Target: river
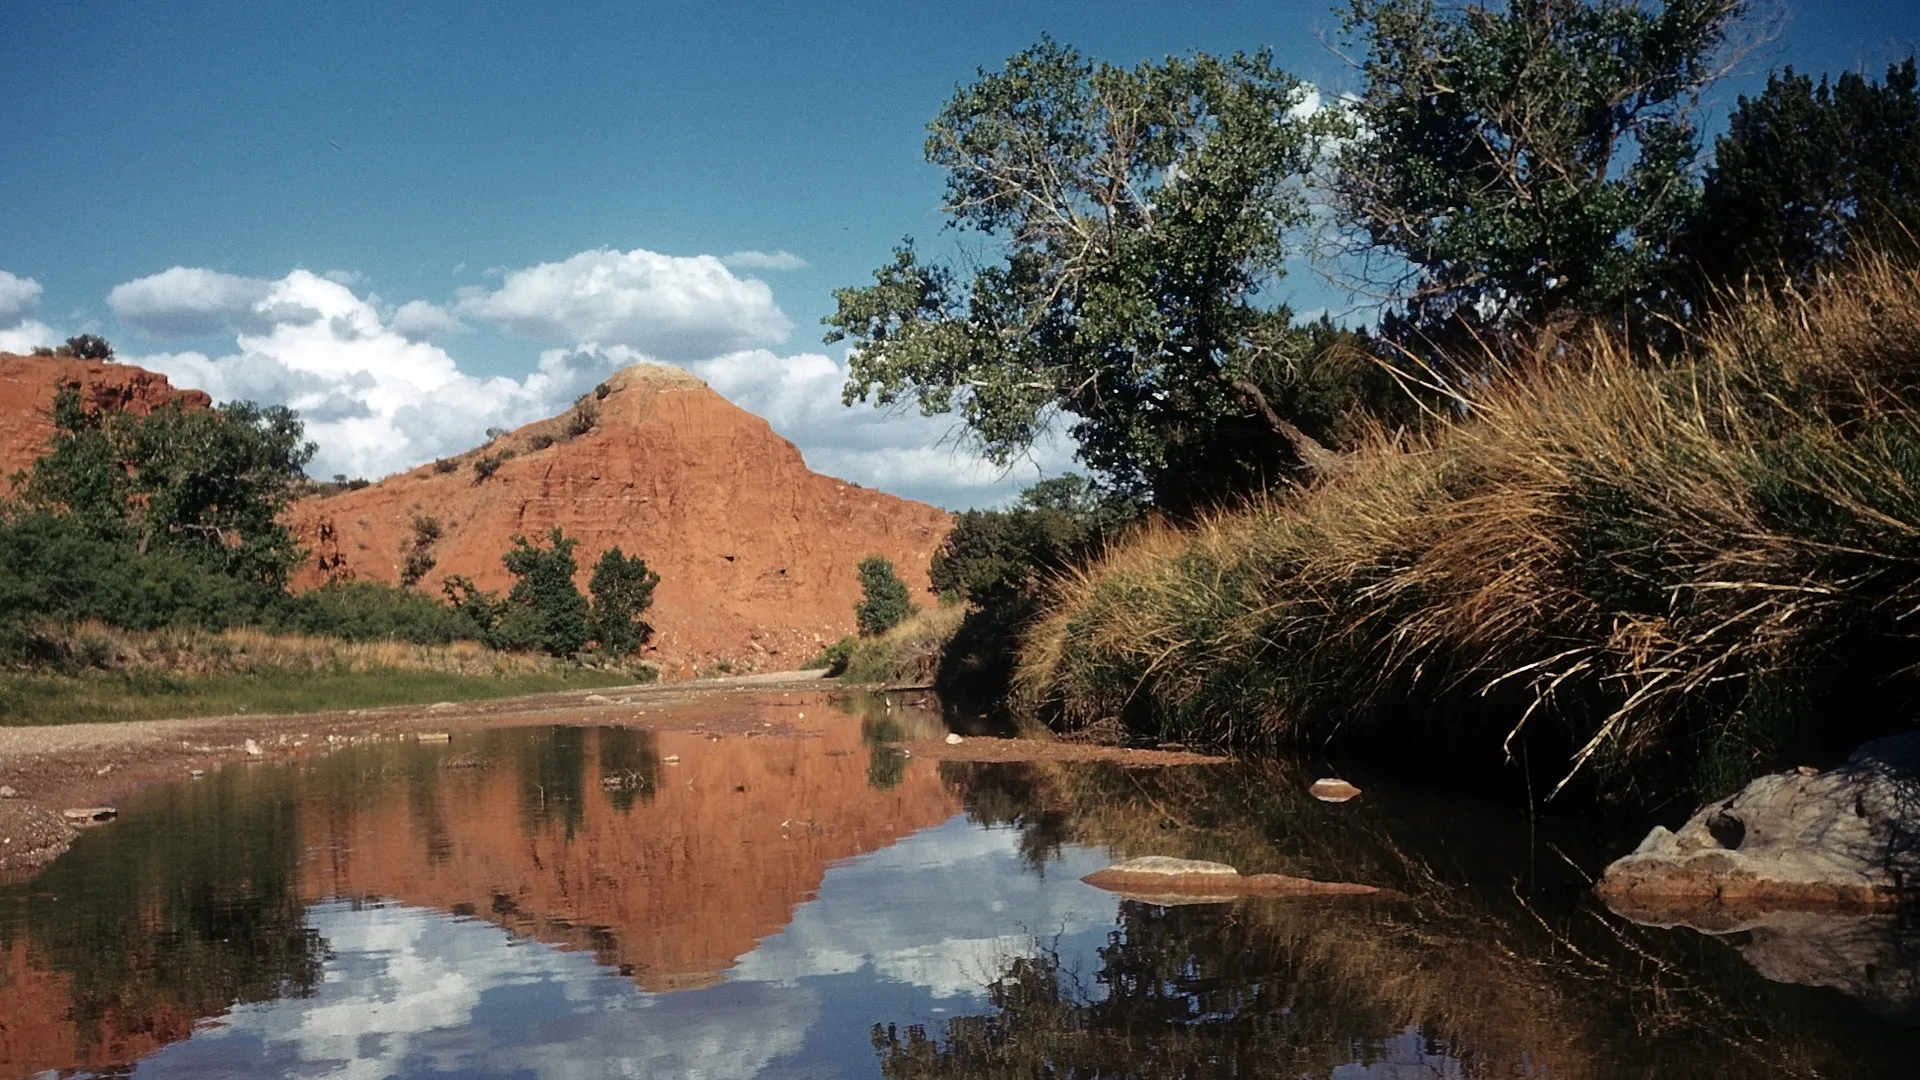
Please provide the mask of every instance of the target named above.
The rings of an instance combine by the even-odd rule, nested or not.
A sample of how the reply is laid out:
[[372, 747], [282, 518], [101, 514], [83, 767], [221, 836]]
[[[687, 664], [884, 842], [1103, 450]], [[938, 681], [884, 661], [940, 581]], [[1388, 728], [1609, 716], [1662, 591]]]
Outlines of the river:
[[[1903, 919], [1852, 920], [1846, 929], [1876, 961], [1856, 970], [1826, 954], [1784, 965], [1779, 935], [1645, 928], [1611, 915], [1585, 892], [1605, 848], [1571, 823], [1467, 799], [1379, 788], [1339, 806], [1305, 796], [1312, 773], [1281, 761], [1136, 770], [1097, 764], [935, 762], [900, 752], [899, 739], [943, 732], [938, 713], [868, 697], [745, 691], [722, 703], [727, 725], [549, 726], [458, 731], [444, 744], [394, 739], [323, 749], [286, 764], [247, 763], [140, 792], [32, 880], [0, 887], [0, 1077], [1325, 1077], [1333, 1080], [1498, 1077], [1909, 1077], [1920, 1054], [1915, 1001], [1920, 935]], [[1163, 907], [1106, 894], [1078, 880], [1120, 855], [1214, 858], [1242, 868], [1385, 885], [1390, 898], [1266, 899]]]

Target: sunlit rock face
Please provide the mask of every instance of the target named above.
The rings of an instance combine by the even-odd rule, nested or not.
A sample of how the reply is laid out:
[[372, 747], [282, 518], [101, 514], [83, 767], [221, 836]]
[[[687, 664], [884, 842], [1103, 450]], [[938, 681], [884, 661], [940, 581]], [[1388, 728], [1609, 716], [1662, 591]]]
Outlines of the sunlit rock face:
[[203, 391], [175, 389], [165, 376], [132, 365], [86, 361], [70, 358], [0, 354], [0, 495], [11, 489], [11, 476], [27, 467], [39, 456], [54, 428], [47, 414], [60, 388], [74, 386], [89, 409], [102, 412], [125, 411], [139, 416], [175, 402], [189, 408], [207, 408], [212, 402]]
[[762, 939], [780, 930], [819, 887], [829, 863], [884, 847], [959, 813], [959, 803], [932, 768], [873, 776], [870, 754], [855, 724], [798, 719], [798, 709], [773, 710], [809, 732], [797, 739], [555, 728], [537, 747], [514, 754], [486, 733], [456, 738], [452, 751], [480, 763], [447, 770], [420, 795], [400, 790], [344, 816], [308, 801], [300, 828], [313, 853], [303, 884], [307, 895], [381, 898], [491, 920], [519, 934], [591, 953], [649, 990], [664, 991], [710, 985]]
[[[856, 565], [869, 554], [888, 557], [918, 596], [927, 596], [929, 560], [951, 526], [946, 511], [811, 472], [797, 449], [761, 419], [733, 405], [696, 377], [677, 368], [642, 363], [609, 377], [603, 397], [588, 396], [574, 412], [523, 427], [443, 465], [425, 465], [359, 490], [300, 502], [288, 520], [312, 556], [298, 583], [309, 587], [334, 577], [397, 582], [413, 541], [416, 518], [432, 515], [442, 527], [428, 581], [461, 574], [495, 591], [512, 584], [500, 560], [514, 534], [540, 538], [556, 525], [579, 542], [580, 582], [584, 588], [595, 560], [609, 546], [643, 558], [662, 577], [649, 618], [659, 631], [650, 657], [674, 674], [716, 657], [764, 670], [798, 669], [822, 644], [854, 631], [853, 612], [861, 594]], [[592, 413], [592, 428], [570, 435], [579, 409]], [[482, 457], [499, 459], [498, 468], [482, 479], [474, 467]]]

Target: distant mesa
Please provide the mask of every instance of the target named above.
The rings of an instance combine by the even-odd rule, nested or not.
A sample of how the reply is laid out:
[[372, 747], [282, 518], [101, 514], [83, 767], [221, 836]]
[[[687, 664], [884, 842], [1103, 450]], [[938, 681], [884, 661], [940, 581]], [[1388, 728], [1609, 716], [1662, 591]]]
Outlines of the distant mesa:
[[[616, 545], [643, 558], [661, 577], [650, 619], [658, 631], [646, 657], [671, 677], [717, 661], [752, 670], [797, 669], [824, 644], [851, 632], [860, 590], [855, 564], [870, 553], [888, 557], [914, 591], [928, 591], [927, 562], [952, 524], [948, 512], [812, 472], [792, 443], [682, 369], [642, 363], [616, 373], [564, 414], [498, 435], [465, 453], [357, 489], [308, 497], [290, 508], [287, 521], [310, 555], [294, 587], [312, 588], [331, 580], [399, 581], [413, 547], [416, 518], [432, 516], [442, 528], [420, 588], [432, 590], [448, 575], [467, 575], [483, 588], [501, 590], [511, 585], [500, 559], [514, 535], [540, 536], [556, 525], [577, 540], [582, 586], [601, 551]], [[0, 355], [0, 479], [28, 465], [52, 432], [44, 414], [61, 384], [76, 382], [95, 407], [143, 413], [171, 401], [206, 408], [207, 394], [173, 388], [164, 376], [131, 365]]]

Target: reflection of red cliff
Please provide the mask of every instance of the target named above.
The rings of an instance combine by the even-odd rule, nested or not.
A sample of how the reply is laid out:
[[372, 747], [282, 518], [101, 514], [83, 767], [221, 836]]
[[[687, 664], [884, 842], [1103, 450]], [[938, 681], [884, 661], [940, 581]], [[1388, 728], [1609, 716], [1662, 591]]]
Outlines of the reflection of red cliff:
[[[445, 770], [430, 808], [397, 791], [346, 818], [329, 820], [318, 804], [311, 804], [301, 828], [313, 857], [305, 889], [312, 895], [388, 898], [412, 905], [469, 913], [562, 947], [592, 949], [602, 962], [628, 970], [646, 990], [668, 990], [711, 983], [760, 940], [783, 929], [797, 906], [816, 894], [829, 863], [884, 847], [957, 813], [960, 806], [929, 765], [909, 768], [894, 788], [878, 791], [867, 784], [868, 753], [852, 720], [838, 716], [814, 738], [709, 738], [697, 733], [661, 733], [656, 744], [660, 757], [679, 755], [679, 765], [660, 765], [658, 793], [622, 814], [598, 784], [595, 747], [589, 742], [585, 817], [569, 841], [563, 823], [551, 819], [530, 834], [522, 815], [518, 774], [509, 759], [482, 769]], [[479, 741], [469, 735], [452, 746], [460, 753]]]
[[27, 944], [17, 941], [10, 950], [0, 951], [0, 1077], [27, 1077], [50, 1071], [64, 1073], [78, 1069], [103, 1069], [135, 1061], [191, 1034], [196, 1019], [164, 1006], [150, 1014], [134, 1015], [110, 1009], [100, 1022], [97, 1038], [84, 1039], [73, 1017], [68, 975], [32, 964]]
[[[314, 552], [300, 583], [311, 586], [331, 575], [396, 582], [418, 517], [435, 516], [445, 533], [432, 550], [437, 564], [424, 580], [430, 588], [450, 574], [467, 575], [491, 590], [511, 584], [500, 560], [513, 535], [541, 536], [556, 524], [577, 539], [583, 586], [599, 553], [614, 545], [644, 558], [662, 577], [650, 618], [658, 629], [658, 657], [672, 666], [721, 656], [766, 670], [796, 669], [825, 642], [850, 632], [860, 591], [855, 565], [870, 553], [887, 556], [916, 590], [926, 590], [928, 561], [950, 526], [946, 512], [808, 471], [799, 451], [760, 419], [726, 401], [695, 377], [676, 368], [642, 364], [609, 377], [605, 398], [584, 400], [597, 413], [592, 430], [569, 439], [565, 416], [527, 426], [448, 463], [450, 472], [426, 465], [357, 491], [302, 501], [288, 515], [297, 535]], [[483, 481], [474, 472], [474, 461], [510, 448], [515, 454]]]
[[134, 366], [55, 357], [0, 355], [0, 494], [10, 489], [10, 475], [27, 467], [42, 451], [54, 428], [46, 416], [60, 387], [76, 383], [84, 402], [94, 410], [144, 414], [164, 404], [179, 402], [189, 407], [208, 407], [211, 399], [199, 390], [175, 390], [164, 376]]

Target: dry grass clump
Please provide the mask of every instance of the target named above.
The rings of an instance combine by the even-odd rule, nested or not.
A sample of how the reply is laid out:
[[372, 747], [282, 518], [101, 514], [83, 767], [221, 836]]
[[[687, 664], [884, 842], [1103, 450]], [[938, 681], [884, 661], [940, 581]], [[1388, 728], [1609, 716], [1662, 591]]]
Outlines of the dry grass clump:
[[556, 667], [556, 661], [542, 655], [489, 650], [477, 642], [461, 641], [443, 645], [422, 645], [390, 640], [354, 642], [332, 637], [280, 634], [245, 627], [215, 631], [192, 628], [171, 628], [148, 632], [122, 630], [90, 622], [45, 628], [37, 633], [43, 648], [66, 659], [65, 667], [163, 673], [186, 676], [263, 673], [362, 673], [378, 671], [420, 671], [479, 677], [508, 677], [540, 674]]
[[[1059, 585], [1024, 647], [1016, 684], [1024, 701], [1074, 723], [1121, 715], [1133, 726], [1180, 739], [1319, 738], [1350, 724], [1483, 742], [1488, 753], [1544, 742], [1572, 773], [1592, 764], [1616, 782], [1654, 761], [1688, 770], [1697, 787], [1724, 786], [1825, 728], [1836, 737], [1902, 727], [1903, 714], [1861, 712], [1904, 701], [1920, 585], [1920, 280], [1909, 265], [1875, 257], [1813, 294], [1728, 303], [1677, 358], [1652, 359], [1605, 331], [1460, 394], [1456, 412], [1411, 439], [1375, 435], [1332, 480], [1179, 530], [1153, 528]], [[1864, 731], [1840, 732], [1814, 706], [1854, 705]]]
[[917, 611], [901, 623], [877, 637], [857, 639], [851, 647], [844, 677], [848, 682], [924, 685], [931, 684], [937, 675], [942, 655], [964, 620], [967, 608], [959, 604], [939, 604], [930, 608]]

